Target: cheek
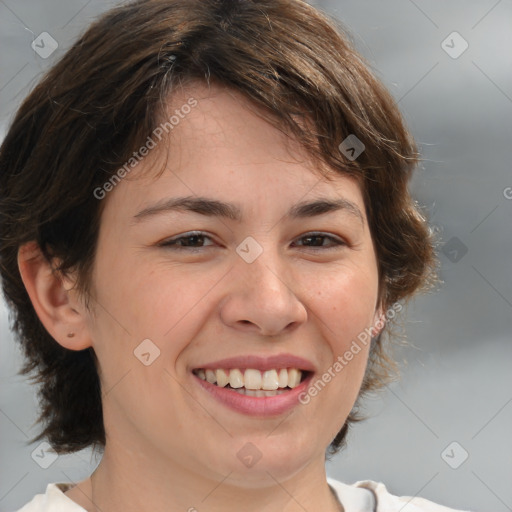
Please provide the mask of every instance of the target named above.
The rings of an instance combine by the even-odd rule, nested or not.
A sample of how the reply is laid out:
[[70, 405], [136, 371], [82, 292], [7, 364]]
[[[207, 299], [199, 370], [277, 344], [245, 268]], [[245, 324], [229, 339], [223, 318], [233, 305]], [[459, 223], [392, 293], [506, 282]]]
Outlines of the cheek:
[[317, 320], [313, 320], [321, 330], [321, 336], [327, 343], [330, 351], [323, 360], [320, 374], [316, 380], [316, 392], [323, 394], [326, 387], [325, 400], [318, 401], [318, 406], [322, 406], [333, 419], [333, 424], [343, 423], [353, 405], [361, 385], [367, 362], [371, 338], [369, 330], [373, 324], [378, 292], [377, 269], [369, 264], [339, 267], [329, 275], [317, 275], [314, 288], [311, 292], [310, 305]]
[[138, 261], [133, 265], [123, 261], [110, 273], [105, 272], [102, 287], [104, 306], [115, 314], [103, 315], [110, 336], [102, 339], [115, 339], [116, 335], [128, 340], [132, 351], [145, 339], [150, 339], [158, 348], [168, 362], [175, 360], [190, 340], [194, 338], [201, 329], [213, 306], [209, 300], [209, 295], [216, 286], [221, 286], [226, 270], [197, 267], [193, 270], [185, 266], [162, 262]]
[[374, 265], [348, 265], [341, 268], [335, 269], [330, 273], [317, 273], [314, 286], [310, 300], [316, 314], [323, 321], [319, 323], [325, 327], [326, 337], [331, 340], [331, 345], [336, 352], [345, 351], [344, 347], [373, 324], [378, 294], [378, 284], [377, 271]]

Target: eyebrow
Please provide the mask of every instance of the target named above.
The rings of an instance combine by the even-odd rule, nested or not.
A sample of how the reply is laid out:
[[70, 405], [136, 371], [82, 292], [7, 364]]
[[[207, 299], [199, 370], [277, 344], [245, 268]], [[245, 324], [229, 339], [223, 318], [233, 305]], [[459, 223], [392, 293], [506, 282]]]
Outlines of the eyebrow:
[[[236, 205], [205, 197], [190, 196], [167, 199], [148, 206], [137, 213], [134, 217], [134, 222], [137, 223], [143, 220], [156, 215], [176, 211], [186, 211], [213, 217], [221, 217], [240, 222], [242, 219], [242, 211], [240, 207]], [[358, 206], [347, 199], [339, 198], [337, 199], [318, 199], [314, 201], [302, 201], [292, 206], [285, 215], [285, 219], [290, 219], [310, 218], [337, 211], [344, 211], [359, 219], [364, 227], [364, 218]]]

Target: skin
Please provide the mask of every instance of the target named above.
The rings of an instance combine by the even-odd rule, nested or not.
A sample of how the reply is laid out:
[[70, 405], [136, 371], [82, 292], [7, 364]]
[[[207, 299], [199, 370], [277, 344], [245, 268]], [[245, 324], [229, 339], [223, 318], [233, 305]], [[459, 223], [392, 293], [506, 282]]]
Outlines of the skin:
[[[240, 355], [268, 355], [291, 353], [311, 361], [321, 376], [364, 329], [372, 327], [383, 314], [377, 303], [379, 272], [360, 187], [352, 178], [337, 174], [331, 182], [321, 178], [298, 145], [264, 120], [239, 92], [196, 84], [175, 93], [169, 106], [169, 113], [194, 96], [198, 104], [146, 158], [106, 196], [94, 269], [92, 311], [87, 309], [73, 287], [73, 276], [58, 277], [38, 254], [37, 246], [29, 244], [19, 252], [19, 267], [38, 316], [54, 339], [71, 351], [93, 346], [99, 360], [107, 443], [102, 460], [93, 474], [65, 494], [88, 511], [220, 511], [265, 511], [342, 510], [326, 483], [324, 451], [342, 426], [357, 397], [367, 363], [368, 345], [309, 402], [275, 417], [255, 418], [232, 410], [212, 398], [198, 384], [190, 371], [203, 363]], [[239, 204], [244, 214], [241, 222], [189, 212], [169, 212], [134, 221], [134, 216], [147, 206], [165, 198], [195, 195]], [[283, 215], [298, 201], [341, 197], [357, 205], [363, 219], [341, 210], [310, 218], [287, 220]], [[208, 238], [193, 242], [195, 249], [163, 247], [158, 243], [192, 231], [203, 231]], [[263, 248], [263, 253], [250, 265], [234, 250], [249, 235]], [[133, 353], [143, 339], [151, 339], [161, 354], [147, 367]], [[244, 466], [236, 454], [248, 441], [256, 446], [262, 457], [251, 469]], [[341, 246], [328, 238], [311, 241], [306, 235], [314, 231], [344, 242]], [[153, 171], [167, 163], [166, 170], [158, 179]]]

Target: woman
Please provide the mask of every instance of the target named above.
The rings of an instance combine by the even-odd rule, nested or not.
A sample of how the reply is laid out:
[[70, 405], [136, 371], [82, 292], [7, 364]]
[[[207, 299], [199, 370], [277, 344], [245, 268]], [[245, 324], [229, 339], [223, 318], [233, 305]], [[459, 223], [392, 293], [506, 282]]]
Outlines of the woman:
[[350, 485], [325, 478], [325, 454], [341, 450], [349, 427], [357, 418], [357, 405], [366, 392], [383, 386], [394, 370], [382, 340], [403, 301], [434, 281], [435, 261], [430, 231], [406, 188], [419, 154], [390, 95], [374, 77], [334, 22], [304, 2], [277, 0], [253, 1], [148, 0], [117, 7], [96, 22], [49, 72], [21, 106], [0, 150], [1, 271], [4, 294], [16, 318], [13, 327], [28, 357], [24, 372], [34, 371], [40, 386], [42, 435], [59, 454], [92, 446], [103, 452], [102, 460], [92, 475], [82, 482], [52, 483], [21, 511], [209, 510], [328, 511], [452, 510], [424, 500], [392, 496], [381, 483], [365, 481]]

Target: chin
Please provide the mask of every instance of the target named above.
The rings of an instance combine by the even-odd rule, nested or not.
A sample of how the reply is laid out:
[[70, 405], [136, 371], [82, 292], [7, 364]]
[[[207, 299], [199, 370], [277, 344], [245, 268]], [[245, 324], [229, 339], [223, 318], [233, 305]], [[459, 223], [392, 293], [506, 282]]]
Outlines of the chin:
[[315, 459], [324, 463], [324, 455], [325, 449], [318, 449], [318, 453], [314, 452], [314, 447], [318, 440], [312, 435], [310, 440], [304, 439], [299, 442], [292, 434], [270, 437], [268, 432], [264, 434], [231, 439], [230, 443], [231, 447], [218, 458], [219, 464], [214, 466], [217, 470], [222, 467], [222, 477], [230, 473], [229, 480], [241, 487], [248, 488], [259, 488], [263, 486], [276, 485], [276, 480], [280, 482], [285, 481], [294, 476], [310, 464]]

